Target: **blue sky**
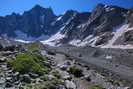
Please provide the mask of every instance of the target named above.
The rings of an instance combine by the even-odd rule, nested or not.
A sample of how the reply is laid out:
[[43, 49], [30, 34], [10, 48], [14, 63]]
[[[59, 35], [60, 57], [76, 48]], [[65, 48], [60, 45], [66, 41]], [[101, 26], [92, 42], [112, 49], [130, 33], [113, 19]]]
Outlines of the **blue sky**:
[[86, 11], [91, 11], [97, 4], [98, 3], [102, 3], [110, 5], [110, 4], [113, 5], [122, 6], [120, 7], [128, 8], [132, 6], [133, 8], [133, 0], [1, 0], [0, 5], [0, 16], [2, 16], [10, 14], [13, 12], [19, 13], [23, 13], [23, 12], [28, 10], [32, 8], [34, 5], [38, 4], [44, 7], [52, 7], [55, 14], [58, 14], [56, 15], [60, 14], [69, 9], [77, 10], [81, 12]]

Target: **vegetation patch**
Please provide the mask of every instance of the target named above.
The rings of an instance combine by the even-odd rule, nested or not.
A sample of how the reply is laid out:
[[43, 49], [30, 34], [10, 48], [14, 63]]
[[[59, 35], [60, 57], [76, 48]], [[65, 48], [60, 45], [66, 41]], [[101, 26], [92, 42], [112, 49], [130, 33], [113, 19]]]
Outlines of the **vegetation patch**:
[[22, 73], [35, 72], [33, 73], [43, 74], [44, 72], [48, 72], [48, 68], [45, 66], [44, 66], [46, 59], [47, 61], [46, 57], [41, 56], [43, 55], [32, 53], [23, 53], [18, 55], [17, 55], [15, 59], [13, 59], [8, 62], [9, 64], [13, 69], [15, 71]]
[[53, 70], [52, 73], [56, 78], [60, 79], [61, 77], [60, 73], [56, 70]]
[[44, 75], [39, 78], [44, 81], [48, 81], [49, 79], [48, 75]]
[[106, 89], [101, 87], [102, 86], [97, 85], [93, 85], [93, 87], [92, 85], [90, 89]]
[[76, 77], [82, 77], [83, 76], [82, 71], [81, 69], [75, 66], [73, 66], [69, 68], [69, 72], [75, 76]]
[[65, 57], [66, 60], [71, 60], [72, 62], [73, 58], [69, 57], [71, 56], [65, 55], [66, 59]]
[[43, 48], [43, 45], [41, 43], [37, 42], [35, 42], [31, 43], [25, 44], [25, 46], [28, 50], [29, 51], [37, 51]]
[[56, 89], [56, 86], [60, 85], [58, 84], [63, 84], [63, 81], [59, 80], [61, 79], [55, 78], [50, 81], [48, 81], [43, 85], [42, 89]]
[[51, 81], [46, 81], [42, 83], [36, 84], [35, 83], [27, 84], [23, 86], [19, 87], [22, 89], [57, 89], [57, 87], [59, 84], [63, 84], [63, 83], [60, 79], [54, 78], [56, 79], [52, 79]]
[[3, 72], [4, 71], [0, 66], [0, 72]]

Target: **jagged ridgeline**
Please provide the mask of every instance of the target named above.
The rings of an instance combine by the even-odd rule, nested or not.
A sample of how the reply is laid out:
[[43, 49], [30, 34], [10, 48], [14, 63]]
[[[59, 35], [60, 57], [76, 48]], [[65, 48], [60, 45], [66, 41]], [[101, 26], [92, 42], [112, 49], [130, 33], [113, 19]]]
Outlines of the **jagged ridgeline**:
[[[133, 26], [132, 25], [132, 9], [128, 9], [116, 6], [110, 5], [99, 4], [91, 11], [93, 12], [80, 12], [72, 10], [69, 10], [62, 14], [57, 16], [53, 12], [51, 8], [44, 8], [38, 5], [37, 5], [30, 10], [29, 11], [25, 11], [22, 15], [14, 13], [10, 15], [8, 15], [4, 17], [0, 17], [0, 35], [3, 36], [3, 35], [9, 37], [9, 38], [17, 41], [26, 42], [40, 41], [44, 44], [47, 44], [53, 46], [58, 46], [66, 44], [69, 44], [77, 46], [84, 46], [88, 45], [95, 46], [101, 46], [105, 45], [107, 47], [106, 48], [114, 44], [119, 44], [123, 45], [126, 38], [127, 41], [127, 36], [123, 35], [124, 34], [126, 29], [128, 29]], [[131, 42], [127, 42], [127, 44], [129, 43], [133, 43]], [[121, 35], [122, 39], [120, 37]]]
[[[16, 33], [23, 32], [21, 33], [26, 33], [28, 37], [29, 36], [37, 37], [43, 34], [49, 34], [47, 33], [51, 34], [56, 32], [56, 31], [50, 23], [58, 16], [55, 16], [51, 8], [44, 8], [38, 5], [34, 6], [31, 10], [27, 11], [25, 11], [22, 15], [14, 13], [10, 15], [8, 15], [4, 17], [0, 17], [0, 34], [7, 34], [8, 37], [15, 37], [19, 34]], [[51, 30], [53, 31], [50, 31]]]
[[[69, 10], [62, 14], [58, 16], [54, 14], [51, 8], [44, 8], [38, 5], [20, 15], [15, 13], [0, 18], [0, 37], [0, 55], [0, 88], [3, 89], [66, 89], [130, 89], [125, 86], [133, 86], [133, 65], [132, 61], [133, 55], [133, 27], [133, 14], [132, 9], [127, 9], [116, 6], [110, 5], [99, 4], [90, 12], [80, 12], [72, 10]], [[131, 48], [131, 50], [128, 49]]]
[[128, 18], [131, 28], [133, 25], [133, 8], [131, 8], [129, 12], [129, 16]]
[[[33, 36], [35, 38], [42, 36], [43, 37], [52, 35], [56, 33], [68, 20], [72, 17], [74, 12], [76, 12], [77, 11], [73, 11], [71, 10], [66, 12], [64, 15], [56, 16], [53, 12], [51, 8], [44, 8], [38, 5], [37, 5], [30, 10], [28, 11], [25, 11], [22, 15], [14, 13], [13, 13], [10, 15], [8, 15], [4, 17], [0, 17], [0, 35], [5, 35], [11, 38], [20, 38], [24, 39], [25, 38], [32, 37], [33, 40]], [[31, 40], [31, 38], [28, 39]], [[61, 18], [62, 16], [62, 20]]]
[[65, 39], [61, 41], [64, 43], [68, 43], [70, 40], [77, 39], [82, 40], [89, 36], [90, 35], [98, 35], [103, 33], [112, 31], [112, 28], [117, 26], [125, 22], [127, 11], [129, 10], [115, 6], [109, 6], [101, 4], [98, 4], [94, 10], [91, 11], [93, 12], [82, 12], [82, 13], [77, 11], [71, 10], [66, 11], [65, 13], [58, 16], [54, 14], [53, 10], [50, 8], [44, 8], [38, 5], [37, 5], [30, 10], [29, 11], [25, 11], [22, 15], [14, 13], [10, 15], [8, 15], [4, 17], [0, 17], [0, 35], [5, 35], [11, 38], [26, 40], [30, 41], [37, 40], [45, 40], [47, 39], [62, 29], [61, 34], [66, 34]]

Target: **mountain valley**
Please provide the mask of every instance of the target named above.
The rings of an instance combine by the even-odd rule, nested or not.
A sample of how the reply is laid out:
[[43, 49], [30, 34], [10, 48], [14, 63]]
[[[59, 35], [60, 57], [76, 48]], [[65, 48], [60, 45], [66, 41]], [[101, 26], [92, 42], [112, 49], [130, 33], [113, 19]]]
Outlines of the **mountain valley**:
[[22, 15], [14, 13], [10, 15], [4, 16], [0, 16], [0, 89], [133, 89], [133, 26], [133, 9], [131, 8], [129, 9], [111, 5], [98, 4], [91, 12], [80, 12], [72, 10], [69, 10], [64, 13], [60, 15], [55, 15], [51, 8], [44, 8], [39, 5], [37, 5], [27, 12], [26, 10]]

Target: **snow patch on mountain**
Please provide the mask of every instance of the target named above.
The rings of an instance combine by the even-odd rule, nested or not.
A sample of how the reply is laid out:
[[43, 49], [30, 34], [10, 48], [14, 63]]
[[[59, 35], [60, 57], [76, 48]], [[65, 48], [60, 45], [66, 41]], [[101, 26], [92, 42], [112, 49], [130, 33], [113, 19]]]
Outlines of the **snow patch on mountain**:
[[19, 39], [13, 39], [13, 40], [24, 43], [31, 43], [33, 41], [27, 41]]
[[63, 16], [61, 16], [57, 18], [56, 21], [60, 21], [61, 20]]
[[111, 48], [126, 49], [133, 49], [133, 45], [127, 44], [129, 45], [114, 45], [114, 44], [118, 38], [124, 34], [126, 32], [130, 30], [133, 30], [133, 27], [131, 28], [130, 29], [128, 24], [123, 24], [115, 28], [114, 29], [113, 31], [114, 35], [112, 39], [108, 41], [108, 42], [105, 46], [104, 44], [102, 45], [96, 46], [95, 44], [96, 42], [99, 38], [99, 36], [96, 36], [90, 35], [83, 40], [82, 41], [77, 39], [75, 39], [69, 42], [69, 44], [76, 46], [84, 46], [89, 45], [93, 47], [107, 48]]
[[119, 29], [116, 29], [116, 33], [115, 31], [113, 38], [109, 41], [107, 45], [101, 46], [101, 48], [110, 48], [123, 49], [133, 49], [133, 45], [129, 44], [125, 45], [114, 45], [114, 42], [121, 36], [126, 32], [130, 30], [133, 30], [133, 27], [131, 28], [130, 29], [128, 24], [124, 24], [126, 25], [122, 25]]
[[23, 42], [23, 43], [27, 43], [37, 41], [45, 40], [49, 39], [50, 36], [46, 35], [41, 35], [41, 36], [36, 38], [36, 37], [27, 36], [27, 34], [22, 32], [18, 30], [16, 30], [15, 33], [16, 35], [17, 33], [17, 37], [13, 38], [10, 38], [16, 41]]
[[60, 33], [60, 31], [54, 35], [47, 40], [41, 41], [42, 43], [48, 45], [53, 46], [57, 46], [57, 45], [60, 41], [62, 39], [66, 36], [65, 35]]
[[109, 7], [105, 7], [106, 12], [109, 12], [115, 9], [113, 8], [112, 8], [108, 6]]
[[114, 32], [114, 35], [112, 39], [110, 40], [109, 40], [108, 44], [102, 47], [103, 48], [109, 48], [113, 46], [113, 45], [119, 37], [123, 35], [128, 28], [128, 24], [125, 24], [121, 26], [118, 28], [116, 28], [113, 30], [117, 32]]
[[94, 46], [95, 46], [95, 44], [97, 40], [99, 37], [98, 36], [96, 37], [92, 36], [94, 35], [89, 35], [89, 36], [84, 39], [85, 40], [80, 40], [76, 39], [78, 40], [73, 40], [68, 43], [75, 46], [85, 46], [89, 44], [89, 45]]
[[133, 45], [128, 44], [126, 45], [115, 45], [108, 47], [106, 47], [104, 46], [100, 48], [107, 48], [120, 49], [133, 49]]
[[77, 46], [80, 44], [81, 40], [73, 40], [69, 42], [69, 44]]

